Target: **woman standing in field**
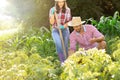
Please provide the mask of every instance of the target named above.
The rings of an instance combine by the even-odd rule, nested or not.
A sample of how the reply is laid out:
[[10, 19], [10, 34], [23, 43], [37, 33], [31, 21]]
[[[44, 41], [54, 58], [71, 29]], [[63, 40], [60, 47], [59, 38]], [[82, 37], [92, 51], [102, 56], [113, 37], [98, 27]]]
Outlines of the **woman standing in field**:
[[68, 23], [71, 19], [71, 13], [70, 8], [67, 7], [67, 5], [66, 0], [55, 0], [55, 6], [50, 9], [49, 15], [49, 19], [50, 23], [52, 26], [52, 35], [54, 42], [56, 46], [56, 50], [58, 54], [61, 64], [64, 62], [65, 58], [64, 52], [63, 49], [61, 40], [59, 30], [57, 29], [61, 29], [64, 43], [66, 51], [66, 55], [68, 56], [68, 44], [69, 34]]

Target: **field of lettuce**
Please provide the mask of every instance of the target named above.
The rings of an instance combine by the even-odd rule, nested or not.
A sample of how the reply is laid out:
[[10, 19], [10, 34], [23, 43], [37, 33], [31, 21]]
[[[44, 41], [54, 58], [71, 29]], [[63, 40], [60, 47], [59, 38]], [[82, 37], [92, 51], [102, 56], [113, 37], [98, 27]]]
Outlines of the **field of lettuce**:
[[23, 27], [24, 26], [20, 26], [20, 28], [17, 33], [16, 31], [14, 34], [0, 35], [0, 80], [119, 80], [120, 78], [120, 17], [118, 12], [114, 12], [116, 13], [112, 16], [107, 17], [103, 16], [101, 17], [99, 22], [96, 21], [92, 19], [88, 19], [87, 21], [91, 20], [92, 24], [96, 26], [100, 32], [101, 31], [105, 36], [106, 41], [107, 43], [107, 50], [97, 50], [96, 48], [90, 49], [86, 51], [82, 49], [78, 49], [78, 51], [76, 52], [65, 61], [65, 65], [61, 67], [58, 58], [53, 41], [51, 36], [51, 32], [47, 29], [43, 27], [39, 28], [31, 28], [26, 31]]

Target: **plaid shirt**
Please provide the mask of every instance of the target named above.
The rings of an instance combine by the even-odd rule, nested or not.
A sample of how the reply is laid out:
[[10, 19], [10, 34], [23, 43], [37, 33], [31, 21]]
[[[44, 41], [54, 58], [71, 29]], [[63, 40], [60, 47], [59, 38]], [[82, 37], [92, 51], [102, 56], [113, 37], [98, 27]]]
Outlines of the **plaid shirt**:
[[90, 25], [86, 25], [88, 24], [84, 25], [83, 26], [84, 30], [84, 34], [77, 33], [75, 30], [70, 34], [70, 49], [76, 51], [76, 46], [77, 42], [80, 48], [84, 48], [86, 50], [92, 48], [97, 47], [98, 43], [97, 45], [97, 42], [92, 44], [89, 42], [90, 39], [96, 37], [97, 38], [101, 36], [103, 36], [103, 34], [98, 31], [94, 26]]
[[[71, 12], [69, 8], [67, 6], [66, 10], [65, 14], [64, 12], [63, 14], [61, 10], [59, 14], [57, 14], [58, 19], [58, 23], [59, 21], [60, 25], [63, 25], [71, 20]], [[55, 10], [55, 7], [51, 8], [49, 14], [49, 18], [50, 18], [52, 14], [52, 10], [54, 8]], [[56, 27], [57, 27], [57, 25], [56, 20], [55, 23], [51, 26]]]

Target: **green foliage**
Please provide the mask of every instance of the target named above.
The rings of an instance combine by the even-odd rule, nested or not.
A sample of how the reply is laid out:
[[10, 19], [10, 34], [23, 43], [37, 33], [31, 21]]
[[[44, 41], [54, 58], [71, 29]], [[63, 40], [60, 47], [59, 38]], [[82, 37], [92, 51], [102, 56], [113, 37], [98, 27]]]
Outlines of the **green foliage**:
[[[111, 49], [112, 53], [111, 55], [113, 60], [115, 61], [119, 61], [120, 63], [120, 38], [118, 38], [110, 40], [110, 43], [112, 43], [110, 46], [110, 51]], [[114, 42], [113, 43], [113, 41], [114, 41]]]
[[119, 74], [120, 76], [119, 70], [120, 72], [119, 66], [120, 68], [120, 64], [117, 62], [113, 62], [110, 64], [108, 64], [107, 68], [106, 66], [104, 71], [103, 74], [105, 80], [111, 80], [109, 79], [114, 80], [119, 80], [120, 78]]
[[38, 79], [45, 80], [57, 80], [59, 79], [57, 74], [57, 69], [59, 68], [55, 68], [60, 66], [58, 64], [60, 63], [56, 60], [57, 61], [52, 61], [53, 59], [53, 57], [42, 58], [42, 57], [35, 53], [30, 56], [27, 56], [25, 52], [17, 51], [18, 52], [7, 53], [3, 54], [2, 52], [0, 55], [0, 64], [1, 62], [0, 69], [0, 80], [9, 80], [7, 79], [12, 80], [40, 80]]
[[56, 52], [54, 43], [52, 39], [50, 31], [46, 28], [44, 27], [39, 28], [41, 29], [36, 28], [38, 29], [31, 29], [26, 32], [26, 33], [24, 32], [16, 34], [16, 36], [13, 36], [15, 37], [6, 41], [6, 45], [9, 46], [10, 50], [9, 48], [9, 51], [23, 50], [29, 53], [28, 55], [30, 55], [35, 52], [39, 54], [43, 57], [50, 56], [56, 56], [56, 55], [55, 51]]
[[65, 65], [63, 66], [64, 68], [63, 72], [60, 77], [61, 77], [61, 80], [107, 80], [111, 79], [114, 80], [119, 79], [119, 67], [120, 65], [117, 63], [112, 62], [110, 55], [106, 54], [104, 50], [97, 50], [95, 47], [94, 49], [90, 49], [86, 51], [81, 49], [78, 49], [80, 50], [76, 52], [65, 61]]
[[[105, 50], [97, 50], [96, 48], [87, 50], [80, 49], [67, 59], [64, 64], [63, 67], [60, 67], [60, 63], [56, 54], [55, 46], [52, 39], [51, 34], [51, 33], [46, 27], [36, 28], [31, 27], [22, 29], [23, 26], [22, 23], [19, 32], [14, 34], [15, 35], [7, 36], [9, 35], [3, 36], [8, 38], [3, 39], [1, 35], [0, 38], [1, 38], [0, 45], [0, 80], [40, 80], [89, 80], [117, 80], [119, 79], [120, 71], [119, 66], [120, 68], [120, 58], [119, 60], [120, 54], [120, 38], [115, 36], [119, 36], [119, 35], [115, 33], [111, 38], [110, 34], [106, 35], [107, 46], [108, 46], [107, 53], [110, 53], [111, 55], [106, 54]], [[117, 11], [113, 17], [105, 18], [107, 17], [102, 17], [101, 22], [104, 23], [104, 20], [109, 21], [109, 20], [113, 20], [110, 25], [113, 26], [115, 25], [111, 24], [114, 23], [114, 20], [117, 20], [116, 24], [120, 20], [118, 11]], [[92, 18], [87, 21], [91, 20], [94, 25], [97, 25], [97, 21], [93, 20], [92, 20]], [[112, 30], [116, 30], [116, 28]]]
[[90, 49], [86, 51], [82, 49], [78, 49], [80, 50], [76, 52], [66, 60], [64, 65], [61, 68], [58, 60], [54, 60], [54, 57], [49, 56], [49, 57], [44, 58], [39, 55], [35, 53], [31, 54], [33, 55], [28, 56], [26, 52], [22, 51], [18, 51], [10, 53], [4, 53], [6, 54], [0, 53], [0, 64], [1, 62], [0, 69], [0, 80], [14, 80], [40, 80], [38, 79], [45, 80], [79, 80], [77, 79], [83, 80], [81, 79], [88, 80], [104, 80], [102, 79], [108, 80], [112, 79], [113, 80], [118, 80], [120, 77], [119, 78], [120, 72], [119, 74], [120, 69], [119, 68], [120, 66], [119, 61], [113, 62], [111, 59], [110, 55], [106, 54], [105, 51], [106, 50], [97, 50], [95, 47], [94, 49]]
[[0, 74], [1, 72], [0, 76], [0, 80], [4, 80], [2, 79], [6, 80], [10, 79], [8, 80], [14, 80], [12, 79], [16, 80], [19, 79], [20, 80], [24, 80], [27, 75], [27, 66], [23, 63], [27, 61], [28, 57], [25, 53], [21, 52], [17, 52], [15, 53], [4, 53], [6, 54], [1, 53], [0, 56], [0, 64], [1, 62], [0, 69]]
[[107, 44], [107, 53], [111, 54], [115, 51], [119, 49], [118, 44], [119, 46], [120, 40], [120, 38], [118, 37], [113, 37], [112, 39], [108, 38], [106, 38]]
[[[118, 61], [120, 61], [120, 57], [119, 59], [120, 55], [120, 49], [116, 50], [115, 50], [112, 55], [113, 59], [113, 60]], [[120, 43], [119, 44], [120, 46]]]
[[99, 31], [103, 33], [105, 36], [110, 37], [111, 40], [112, 37], [119, 36], [120, 32], [120, 18], [119, 13], [120, 12], [116, 11], [113, 16], [114, 17], [110, 16], [107, 17], [103, 16], [101, 17], [99, 22], [98, 23], [94, 21], [91, 23], [93, 24], [97, 27]]

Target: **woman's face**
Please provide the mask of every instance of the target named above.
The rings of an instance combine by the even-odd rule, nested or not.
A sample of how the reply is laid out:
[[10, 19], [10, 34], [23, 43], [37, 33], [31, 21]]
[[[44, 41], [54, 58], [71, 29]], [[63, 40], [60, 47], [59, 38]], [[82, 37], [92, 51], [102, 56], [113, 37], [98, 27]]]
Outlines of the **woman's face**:
[[65, 2], [63, 1], [58, 1], [58, 5], [61, 9], [63, 7]]

